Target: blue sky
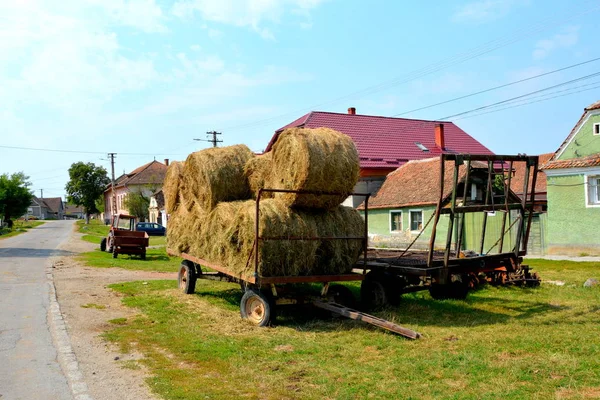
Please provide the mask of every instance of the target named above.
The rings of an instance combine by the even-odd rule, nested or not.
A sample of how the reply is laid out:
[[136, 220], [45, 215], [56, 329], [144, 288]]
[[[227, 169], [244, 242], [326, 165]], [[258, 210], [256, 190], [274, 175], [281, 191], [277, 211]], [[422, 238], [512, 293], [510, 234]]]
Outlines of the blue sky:
[[[263, 150], [275, 130], [311, 110], [343, 112], [352, 105], [362, 114], [390, 116], [599, 57], [597, 38], [600, 5], [597, 1], [479, 0], [433, 2], [329, 0], [113, 0], [26, 0], [0, 3], [0, 145], [74, 151], [65, 153], [0, 148], [0, 173], [22, 171], [29, 175], [38, 196], [42, 188], [45, 197], [64, 196], [68, 166], [80, 160], [109, 167], [106, 155], [82, 152], [140, 153], [144, 155], [117, 155], [116, 172], [123, 173], [154, 159], [184, 159], [190, 152], [210, 146], [206, 142], [193, 142], [211, 129], [223, 132], [224, 145], [244, 143], [257, 152]], [[558, 88], [548, 96], [525, 99], [513, 108], [487, 114], [450, 118], [459, 126], [496, 153], [535, 153], [554, 152], [579, 118], [584, 107], [600, 99], [599, 76]], [[438, 119], [598, 72], [600, 60], [467, 99], [403, 115], [411, 118]]]

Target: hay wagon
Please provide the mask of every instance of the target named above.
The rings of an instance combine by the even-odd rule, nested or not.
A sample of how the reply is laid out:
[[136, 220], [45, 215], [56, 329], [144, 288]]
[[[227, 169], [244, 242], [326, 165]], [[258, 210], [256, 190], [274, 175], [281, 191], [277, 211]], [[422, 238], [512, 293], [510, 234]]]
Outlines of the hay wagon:
[[[254, 263], [254, 273], [248, 276], [237, 275], [224, 266], [184, 253], [177, 254], [169, 249], [169, 254], [180, 256], [183, 260], [178, 275], [179, 288], [186, 294], [194, 294], [197, 279], [217, 280], [238, 283], [244, 293], [240, 303], [241, 316], [259, 326], [266, 326], [275, 319], [277, 307], [284, 305], [300, 304], [311, 304], [323, 310], [349, 318], [362, 321], [413, 339], [419, 338], [421, 334], [393, 323], [357, 310], [353, 308], [356, 302], [352, 293], [347, 287], [334, 283], [345, 282], [359, 282], [364, 279], [366, 271], [332, 275], [274, 276], [261, 276], [259, 269], [259, 247], [264, 241], [347, 240], [358, 240], [363, 242], [364, 248], [362, 254], [363, 262], [367, 260], [368, 231], [365, 224], [364, 234], [360, 236], [328, 237], [274, 237], [260, 236], [260, 223], [259, 212], [262, 193], [273, 192], [322, 195], [331, 195], [335, 193], [274, 189], [260, 189], [256, 201], [256, 214], [254, 230], [255, 234], [254, 248], [247, 261]], [[305, 288], [297, 284], [323, 284], [319, 296], [308, 293]], [[353, 193], [365, 197], [365, 202], [368, 203], [369, 194]], [[201, 268], [206, 267], [212, 271], [207, 272]]]
[[[436, 209], [420, 233], [425, 231], [429, 223], [433, 222], [427, 250], [412, 250], [420, 234], [404, 249], [369, 249], [367, 256], [358, 263], [361, 271], [367, 271], [361, 286], [361, 299], [366, 308], [375, 308], [388, 304], [397, 304], [402, 294], [428, 289], [433, 299], [465, 299], [468, 291], [483, 281], [495, 284], [512, 284], [536, 286], [541, 282], [536, 272], [532, 273], [527, 265], [523, 264], [532, 220], [536, 180], [538, 169], [538, 157], [525, 155], [507, 156], [445, 154], [440, 156], [440, 193]], [[480, 237], [475, 250], [462, 249], [466, 215], [482, 212]], [[485, 196], [479, 201], [473, 201], [469, 195], [473, 163], [479, 163], [479, 170], [484, 165]], [[495, 243], [488, 248], [484, 247], [486, 243], [486, 230], [489, 213], [501, 213], [501, 230]], [[525, 172], [521, 198], [511, 191], [511, 182], [517, 163], [523, 163]], [[435, 246], [441, 215], [447, 215], [447, 235], [443, 246]], [[444, 197], [444, 183], [447, 177], [445, 169], [452, 165], [452, 178], [449, 199]], [[510, 235], [513, 242], [509, 249], [506, 243]], [[365, 216], [369, 212], [365, 206]]]

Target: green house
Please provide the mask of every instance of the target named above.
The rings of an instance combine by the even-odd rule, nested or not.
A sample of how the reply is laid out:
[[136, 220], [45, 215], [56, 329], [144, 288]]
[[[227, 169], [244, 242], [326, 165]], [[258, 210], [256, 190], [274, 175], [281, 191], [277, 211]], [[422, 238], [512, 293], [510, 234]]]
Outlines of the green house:
[[547, 176], [548, 222], [548, 254], [577, 255], [600, 255], [600, 239], [598, 235], [600, 228], [600, 101], [584, 109], [584, 113], [560, 147], [555, 153], [551, 159], [543, 168]]
[[[377, 247], [398, 248], [403, 249], [413, 243], [412, 249], [428, 249], [433, 223], [432, 219], [440, 197], [440, 158], [436, 157], [423, 160], [410, 161], [388, 175], [378, 194], [369, 201], [368, 226], [371, 245]], [[484, 203], [485, 192], [488, 185], [488, 177], [487, 164], [474, 162], [471, 167], [467, 190], [467, 205], [479, 205]], [[461, 243], [462, 250], [470, 250], [480, 253], [481, 239], [483, 228], [483, 212], [465, 214], [464, 221], [463, 236]], [[502, 234], [503, 214], [499, 200], [495, 213], [493, 205], [487, 213], [486, 232], [483, 253], [499, 253], [498, 242]], [[504, 251], [513, 247], [516, 236], [516, 223], [510, 228], [519, 213], [514, 210], [506, 217], [504, 240]], [[442, 214], [437, 227], [435, 248], [444, 249], [447, 238], [449, 219], [448, 214]], [[445, 176], [443, 199], [442, 206], [449, 206], [452, 190], [452, 174], [448, 172]], [[458, 193], [462, 199], [466, 174], [464, 165], [459, 168]], [[514, 192], [509, 191], [510, 202], [519, 202], [519, 198]], [[452, 163], [447, 160], [446, 171], [452, 171]], [[457, 244], [456, 231], [450, 243]]]

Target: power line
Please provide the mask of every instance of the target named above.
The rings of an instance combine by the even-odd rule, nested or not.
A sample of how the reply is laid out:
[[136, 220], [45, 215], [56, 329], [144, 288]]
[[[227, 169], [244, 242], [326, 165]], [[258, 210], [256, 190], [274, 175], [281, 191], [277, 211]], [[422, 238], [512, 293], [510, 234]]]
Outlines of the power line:
[[192, 140], [197, 141], [204, 141], [212, 143], [215, 148], [218, 146], [218, 143], [222, 143], [223, 141], [217, 139], [217, 135], [222, 135], [222, 132], [210, 131], [205, 133], [208, 136], [212, 136], [212, 139], [201, 139], [197, 138]]
[[230, 126], [224, 129], [246, 128], [247, 127], [256, 126], [279, 119], [311, 110], [352, 98], [359, 98], [366, 95], [375, 93], [384, 89], [413, 81], [424, 76], [432, 74], [446, 68], [462, 63], [524, 39], [531, 35], [551, 28], [559, 24], [593, 11], [600, 9], [600, 7], [593, 1], [589, 1], [588, 4], [595, 4], [595, 6], [576, 13], [564, 18], [552, 16], [544, 19], [535, 24], [522, 28], [516, 30], [509, 34], [495, 39], [445, 59], [433, 63], [389, 81], [383, 82], [314, 106], [268, 118], [238, 125]]
[[591, 78], [600, 75], [600, 71], [592, 74], [581, 77], [568, 81], [555, 85], [542, 89], [538, 90], [514, 97], [507, 99], [494, 103], [459, 113], [448, 116], [443, 118], [437, 119], [441, 121], [468, 114], [478, 111], [486, 109], [510, 102], [514, 100], [524, 98], [534, 94], [539, 93], [558, 87], [570, 84], [579, 81]]
[[531, 80], [546, 76], [593, 62], [600, 60], [600, 57], [594, 59], [571, 65], [558, 69], [523, 79], [486, 89], [476, 92], [437, 103], [426, 106], [421, 107], [404, 112], [392, 115], [392, 117], [396, 117], [423, 110], [460, 100], [496, 90], [507, 87], [511, 86]]

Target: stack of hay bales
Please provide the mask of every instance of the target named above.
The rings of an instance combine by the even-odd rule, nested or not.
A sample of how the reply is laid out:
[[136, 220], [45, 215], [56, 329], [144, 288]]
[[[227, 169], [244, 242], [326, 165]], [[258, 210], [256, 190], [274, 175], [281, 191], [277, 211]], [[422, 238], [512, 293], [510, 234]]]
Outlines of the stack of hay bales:
[[[359, 159], [355, 145], [348, 136], [326, 128], [313, 129], [289, 129], [281, 133], [271, 152], [256, 156], [244, 145], [208, 149], [190, 154], [184, 163], [174, 163], [169, 166], [163, 189], [170, 216], [166, 243], [172, 251], [184, 252], [223, 266], [237, 276], [251, 276], [254, 272], [254, 251], [256, 208], [256, 198], [260, 189], [269, 188], [300, 190], [333, 193], [325, 195], [262, 192], [261, 197], [259, 219], [259, 236], [269, 238], [361, 237], [364, 233], [364, 222], [357, 210], [339, 205], [353, 190], [359, 176]], [[263, 276], [291, 276], [348, 273], [357, 260], [365, 244], [361, 240], [261, 240], [259, 244], [259, 273]]]

